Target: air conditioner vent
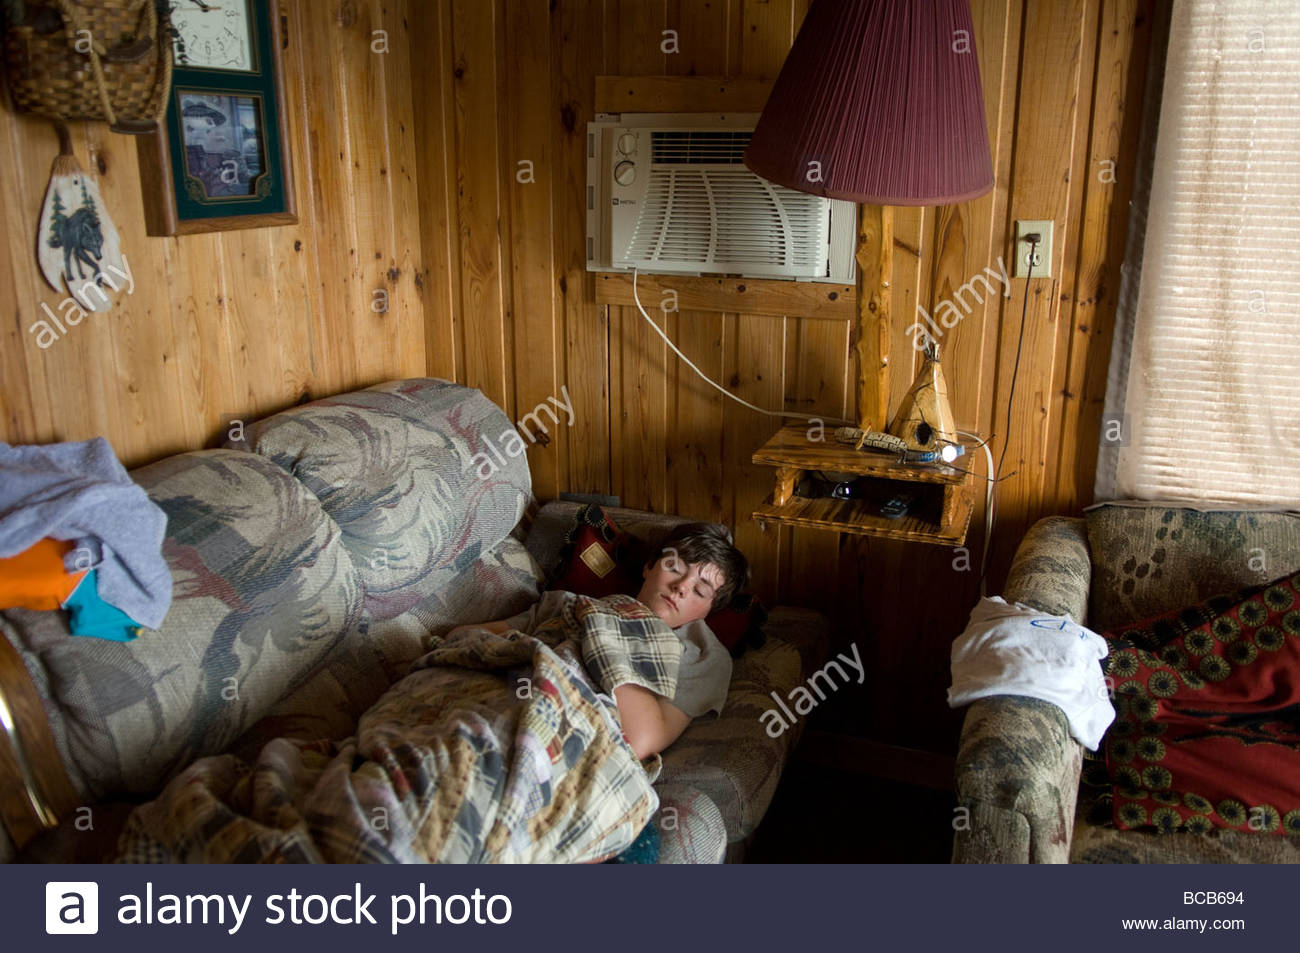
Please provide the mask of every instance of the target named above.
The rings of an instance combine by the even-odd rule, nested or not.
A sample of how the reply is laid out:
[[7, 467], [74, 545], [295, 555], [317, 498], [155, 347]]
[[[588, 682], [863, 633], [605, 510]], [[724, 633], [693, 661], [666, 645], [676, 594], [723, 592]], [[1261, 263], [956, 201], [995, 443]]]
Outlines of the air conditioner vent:
[[752, 131], [684, 130], [680, 131], [655, 131], [651, 133], [652, 161], [656, 164], [690, 165], [703, 164], [725, 164], [743, 166], [743, 154], [752, 136]]
[[829, 203], [766, 182], [743, 169], [654, 169], [640, 209], [632, 239], [620, 259], [712, 271], [747, 272], [757, 269], [775, 268], [786, 274], [820, 274], [826, 270]]

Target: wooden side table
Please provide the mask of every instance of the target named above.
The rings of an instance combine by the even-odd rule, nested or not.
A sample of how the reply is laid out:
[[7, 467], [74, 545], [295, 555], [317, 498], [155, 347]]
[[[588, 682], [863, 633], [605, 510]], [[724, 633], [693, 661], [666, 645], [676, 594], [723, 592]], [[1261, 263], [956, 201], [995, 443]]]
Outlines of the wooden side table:
[[[755, 520], [862, 535], [875, 536], [955, 547], [964, 542], [973, 510], [970, 473], [942, 464], [901, 464], [894, 455], [859, 450], [833, 440], [809, 441], [806, 424], [787, 424], [752, 456], [753, 463], [776, 467], [775, 491], [751, 514]], [[804, 473], [818, 470], [854, 474], [868, 479], [868, 489], [874, 491], [867, 499], [803, 498], [793, 493]], [[917, 498], [904, 517], [892, 519], [879, 515], [878, 502], [905, 489]]]

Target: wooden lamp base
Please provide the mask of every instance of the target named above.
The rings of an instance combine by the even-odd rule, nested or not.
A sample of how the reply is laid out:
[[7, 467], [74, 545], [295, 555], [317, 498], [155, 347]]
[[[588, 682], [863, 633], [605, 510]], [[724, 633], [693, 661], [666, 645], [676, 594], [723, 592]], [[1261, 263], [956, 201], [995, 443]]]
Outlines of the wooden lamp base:
[[905, 395], [888, 429], [888, 433], [906, 440], [909, 449], [921, 451], [937, 451], [946, 443], [956, 443], [958, 439], [954, 419], [948, 399], [945, 379], [939, 362], [937, 344], [927, 348], [924, 362], [911, 387]]

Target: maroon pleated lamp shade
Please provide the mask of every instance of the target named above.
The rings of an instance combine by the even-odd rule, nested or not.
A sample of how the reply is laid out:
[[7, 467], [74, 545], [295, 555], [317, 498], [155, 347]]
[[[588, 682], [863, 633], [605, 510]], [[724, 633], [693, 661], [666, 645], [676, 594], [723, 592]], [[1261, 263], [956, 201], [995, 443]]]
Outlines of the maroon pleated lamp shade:
[[815, 0], [773, 88], [743, 159], [751, 171], [779, 185], [828, 197], [878, 205], [930, 205], [960, 202], [988, 192], [994, 183], [969, 0]]

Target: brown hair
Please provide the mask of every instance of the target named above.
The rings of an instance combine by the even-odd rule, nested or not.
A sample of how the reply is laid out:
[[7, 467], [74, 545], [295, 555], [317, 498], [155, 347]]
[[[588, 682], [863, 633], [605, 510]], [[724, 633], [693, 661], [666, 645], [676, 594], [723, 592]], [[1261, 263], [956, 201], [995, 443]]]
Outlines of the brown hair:
[[702, 522], [682, 523], [672, 529], [661, 545], [658, 554], [648, 560], [647, 565], [652, 565], [666, 554], [673, 552], [687, 563], [712, 564], [723, 572], [723, 583], [715, 592], [712, 607], [715, 611], [729, 605], [736, 596], [749, 587], [750, 573], [747, 558], [733, 545], [731, 532], [723, 524]]

